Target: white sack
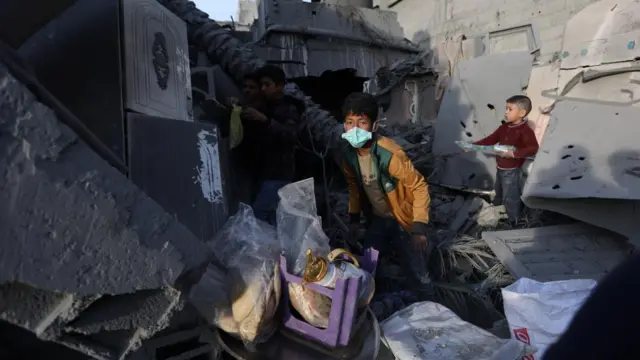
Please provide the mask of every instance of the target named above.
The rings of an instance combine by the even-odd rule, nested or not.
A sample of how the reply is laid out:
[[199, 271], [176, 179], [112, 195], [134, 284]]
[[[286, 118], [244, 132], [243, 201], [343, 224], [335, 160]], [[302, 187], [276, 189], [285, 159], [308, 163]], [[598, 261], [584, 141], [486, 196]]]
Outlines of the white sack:
[[526, 278], [522, 278], [502, 290], [505, 313], [509, 326], [512, 338], [535, 347], [537, 351], [533, 356], [529, 356], [526, 360], [542, 359], [547, 347], [554, 343], [568, 326], [574, 315], [588, 297], [593, 289], [597, 284], [595, 280], [571, 280], [542, 283]]

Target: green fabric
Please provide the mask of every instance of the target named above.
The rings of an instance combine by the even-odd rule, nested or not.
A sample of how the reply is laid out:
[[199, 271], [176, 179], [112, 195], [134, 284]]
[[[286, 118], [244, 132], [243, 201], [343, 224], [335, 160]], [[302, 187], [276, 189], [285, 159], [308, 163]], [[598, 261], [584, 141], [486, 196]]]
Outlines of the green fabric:
[[[392, 152], [382, 146], [379, 146], [377, 141], [375, 141], [371, 148], [370, 154], [378, 175], [378, 184], [381, 190], [385, 193], [392, 192], [397, 187], [398, 180], [390, 175], [388, 170], [393, 154]], [[362, 176], [357, 156], [358, 156], [356, 149], [351, 149], [345, 154], [345, 158], [350, 167], [355, 170], [357, 182], [360, 188], [362, 189]], [[387, 184], [386, 188], [383, 184]]]

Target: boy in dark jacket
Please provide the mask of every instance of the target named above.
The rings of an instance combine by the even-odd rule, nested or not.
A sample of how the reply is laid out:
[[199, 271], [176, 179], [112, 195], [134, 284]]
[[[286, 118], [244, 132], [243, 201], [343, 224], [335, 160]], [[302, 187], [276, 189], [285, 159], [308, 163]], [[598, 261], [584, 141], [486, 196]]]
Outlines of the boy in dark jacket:
[[261, 90], [266, 102], [264, 112], [251, 107], [243, 108], [242, 117], [255, 122], [257, 131], [260, 136], [258, 140], [260, 152], [255, 154], [259, 168], [259, 178], [261, 182], [257, 195], [252, 207], [257, 218], [266, 221], [275, 226], [276, 222], [275, 213], [279, 200], [277, 192], [280, 188], [288, 184], [293, 180], [295, 168], [295, 149], [297, 145], [297, 128], [300, 117], [295, 101], [284, 94], [285, 77], [284, 70], [270, 64], [258, 70], [257, 75], [260, 80]]
[[500, 153], [496, 160], [497, 164], [497, 170], [495, 186], [495, 205], [504, 205], [510, 222], [515, 225], [520, 218], [523, 206], [521, 199], [524, 182], [522, 168], [526, 158], [534, 156], [537, 152], [539, 147], [536, 137], [526, 118], [532, 108], [531, 100], [523, 95], [516, 95], [507, 99], [504, 119], [505, 121], [494, 133], [473, 144], [486, 146], [499, 144], [515, 147], [516, 151], [507, 151]]

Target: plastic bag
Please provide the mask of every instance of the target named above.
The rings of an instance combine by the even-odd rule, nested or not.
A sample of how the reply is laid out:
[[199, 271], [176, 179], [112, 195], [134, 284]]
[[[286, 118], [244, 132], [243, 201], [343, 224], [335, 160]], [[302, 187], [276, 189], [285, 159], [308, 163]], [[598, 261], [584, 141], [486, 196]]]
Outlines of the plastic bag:
[[527, 278], [521, 278], [509, 286], [502, 289], [502, 293], [506, 318], [513, 338], [536, 348], [537, 352], [526, 360], [542, 359], [545, 351], [566, 329], [577, 311], [588, 297], [596, 284], [596, 280], [569, 280], [543, 283]]
[[240, 106], [234, 105], [232, 108], [230, 119], [230, 148], [232, 149], [238, 146], [242, 142], [243, 138], [243, 127], [240, 114], [241, 114], [242, 109]]
[[[313, 178], [286, 185], [278, 191], [280, 201], [277, 210], [277, 236], [287, 261], [288, 271], [297, 276], [302, 276], [306, 263], [306, 249], [312, 249], [314, 254], [325, 257], [330, 251], [329, 240], [322, 228], [320, 219], [317, 215]], [[288, 288], [291, 304], [300, 314], [304, 320], [313, 325], [320, 328], [328, 327], [331, 299], [324, 295], [315, 292], [299, 284], [288, 284]]]
[[462, 320], [453, 312], [440, 304], [429, 302], [419, 302], [397, 312], [381, 324], [384, 339], [397, 360], [410, 360], [421, 359], [425, 360], [440, 359], [473, 360], [518, 360], [532, 351], [527, 345], [513, 340], [505, 340]]
[[305, 253], [307, 249], [312, 249], [317, 256], [327, 256], [330, 251], [329, 240], [322, 228], [321, 220], [317, 213], [313, 177], [283, 187], [278, 192], [280, 199], [276, 214], [277, 218], [277, 236], [287, 262], [289, 272], [297, 276], [303, 273], [306, 263], [306, 257]]
[[240, 204], [238, 213], [230, 218], [213, 241], [209, 243], [220, 266], [210, 265], [198, 284], [193, 287], [190, 294], [190, 299], [206, 319], [223, 330], [240, 338], [249, 350], [255, 350], [256, 345], [267, 340], [277, 328], [279, 322], [274, 318], [281, 295], [281, 286], [279, 270], [279, 243], [277, 242], [275, 229], [267, 224], [256, 219], [249, 205]]

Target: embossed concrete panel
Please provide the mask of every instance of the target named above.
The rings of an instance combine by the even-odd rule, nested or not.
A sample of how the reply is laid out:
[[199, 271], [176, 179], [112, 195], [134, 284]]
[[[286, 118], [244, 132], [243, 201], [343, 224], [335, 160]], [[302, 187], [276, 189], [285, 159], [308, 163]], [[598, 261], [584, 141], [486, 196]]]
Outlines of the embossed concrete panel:
[[532, 65], [533, 56], [527, 52], [510, 52], [493, 54], [460, 62], [446, 92], [438, 114], [433, 152], [438, 155], [446, 157], [438, 172], [438, 182], [445, 185], [478, 189], [493, 189], [495, 177], [495, 159], [478, 152], [463, 152], [454, 142], [458, 140], [467, 141], [477, 141], [489, 135], [499, 127], [504, 115], [505, 100], [512, 95], [521, 94], [528, 83]]
[[613, 269], [627, 256], [628, 252], [624, 238], [608, 231], [585, 224], [576, 224], [507, 231], [483, 232], [482, 237], [501, 261], [515, 278], [527, 277], [541, 282], [572, 279], [590, 279], [599, 280]]
[[122, 0], [123, 17], [125, 70], [126, 76], [126, 106], [130, 109], [148, 115], [183, 120], [192, 120], [191, 104], [190, 64], [188, 54], [187, 29], [185, 22], [180, 19], [155, 0]]

